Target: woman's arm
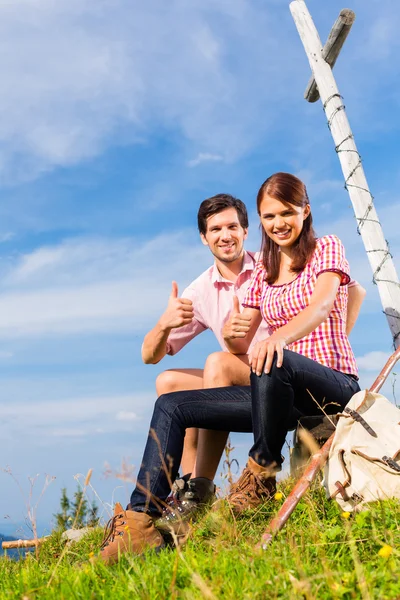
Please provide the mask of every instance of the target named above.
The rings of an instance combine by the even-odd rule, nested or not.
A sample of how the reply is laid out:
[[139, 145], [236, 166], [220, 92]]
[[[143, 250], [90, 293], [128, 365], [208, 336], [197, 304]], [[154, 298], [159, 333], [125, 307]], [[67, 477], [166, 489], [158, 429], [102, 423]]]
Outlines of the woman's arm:
[[349, 285], [348, 290], [348, 302], [346, 324], [346, 334], [349, 335], [359, 315], [360, 309], [366, 295], [366, 291], [357, 281], [353, 285]]
[[316, 329], [321, 323], [327, 319], [333, 307], [337, 293], [342, 277], [341, 273], [331, 272], [323, 272], [318, 276], [316, 284], [308, 306], [299, 313], [288, 323], [273, 333], [267, 340], [257, 343], [252, 350], [249, 359], [252, 369], [257, 375], [261, 375], [264, 364], [265, 363], [264, 371], [268, 374], [271, 368], [275, 352], [277, 353], [277, 367], [282, 366], [283, 358], [283, 350], [285, 346], [298, 340], [304, 337]]
[[234, 354], [246, 354], [250, 344], [261, 322], [261, 315], [259, 309], [251, 308], [245, 308], [241, 314], [238, 297], [234, 295], [233, 305], [233, 309], [228, 320], [225, 324], [222, 331], [225, 343], [229, 351]]

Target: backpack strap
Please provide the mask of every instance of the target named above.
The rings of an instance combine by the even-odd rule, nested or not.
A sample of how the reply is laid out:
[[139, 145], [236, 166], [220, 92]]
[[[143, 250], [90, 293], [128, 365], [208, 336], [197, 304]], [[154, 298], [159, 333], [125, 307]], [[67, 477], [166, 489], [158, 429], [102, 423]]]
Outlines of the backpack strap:
[[351, 449], [352, 454], [357, 455], [370, 462], [375, 463], [380, 463], [386, 466], [399, 473], [400, 473], [400, 465], [397, 464], [394, 459], [385, 455], [381, 458], [377, 457], [371, 457], [365, 454], [361, 451], [356, 449]]
[[353, 418], [353, 419], [361, 424], [371, 436], [376, 437], [374, 438], [378, 437], [376, 433], [365, 420], [358, 412], [348, 407], [344, 407], [344, 413], [346, 413]]
[[339, 494], [341, 495], [344, 501], [348, 501], [349, 497], [345, 489], [345, 488], [351, 484], [351, 476], [346, 466], [344, 459], [344, 452], [346, 452], [342, 449], [338, 451], [338, 458], [341, 466], [346, 476], [346, 480], [342, 483], [336, 480], [335, 484], [336, 490], [331, 494], [330, 498], [333, 499]]

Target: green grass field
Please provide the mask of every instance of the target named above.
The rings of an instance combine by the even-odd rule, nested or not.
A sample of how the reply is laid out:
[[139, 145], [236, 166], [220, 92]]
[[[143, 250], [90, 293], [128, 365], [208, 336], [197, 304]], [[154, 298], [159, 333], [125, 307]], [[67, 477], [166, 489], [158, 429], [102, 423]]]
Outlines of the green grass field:
[[[118, 565], [107, 567], [90, 559], [96, 554], [102, 535], [102, 530], [96, 530], [80, 542], [66, 546], [60, 541], [60, 534], [55, 534], [34, 553], [19, 561], [0, 559], [0, 598], [37, 599], [112, 599], [126, 598], [151, 599], [194, 599], [198, 598], [245, 599], [252, 600], [281, 598], [350, 599], [357, 598], [400, 599], [400, 501], [389, 501], [372, 505], [370, 509], [357, 515], [342, 514], [338, 505], [325, 499], [322, 489], [316, 487], [301, 502], [285, 528], [265, 551], [258, 552], [253, 549], [270, 517], [277, 511], [283, 500], [272, 500], [256, 512], [235, 521], [223, 502], [194, 525], [190, 538], [181, 549], [167, 548], [157, 554], [151, 551], [142, 557], [129, 556], [122, 559]], [[291, 483], [288, 479], [279, 486], [284, 495], [289, 492]]]

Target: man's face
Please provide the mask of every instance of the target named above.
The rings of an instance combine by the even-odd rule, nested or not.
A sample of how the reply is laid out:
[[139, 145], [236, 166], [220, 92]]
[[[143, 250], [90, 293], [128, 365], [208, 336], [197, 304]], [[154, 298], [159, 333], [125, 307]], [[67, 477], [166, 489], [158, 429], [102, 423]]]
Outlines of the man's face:
[[234, 261], [241, 257], [243, 250], [244, 241], [247, 237], [247, 229], [244, 229], [240, 224], [237, 212], [235, 208], [228, 208], [216, 214], [211, 216], [207, 220], [207, 230], [205, 235], [200, 234], [203, 244], [208, 246], [215, 258], [222, 262], [229, 263]]

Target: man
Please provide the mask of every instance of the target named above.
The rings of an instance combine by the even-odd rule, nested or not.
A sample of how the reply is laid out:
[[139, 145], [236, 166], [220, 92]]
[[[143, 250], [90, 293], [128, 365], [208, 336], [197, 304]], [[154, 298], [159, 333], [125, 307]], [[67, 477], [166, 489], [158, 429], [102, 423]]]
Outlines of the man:
[[[207, 329], [212, 330], [219, 342], [223, 351], [214, 353], [209, 356], [203, 369], [180, 369], [164, 371], [156, 380], [157, 396], [177, 391], [248, 385], [250, 372], [247, 355], [233, 355], [228, 352], [223, 339], [222, 331], [240, 310], [240, 304], [248, 287], [258, 256], [244, 249], [244, 242], [248, 234], [248, 216], [244, 203], [230, 195], [220, 194], [202, 201], [198, 213], [198, 227], [203, 244], [208, 246], [214, 257], [214, 264], [189, 285], [179, 298], [177, 284], [173, 282], [167, 308], [153, 329], [145, 336], [142, 348], [142, 359], [147, 364], [156, 364], [167, 354], [172, 355], [176, 353], [195, 337]], [[200, 436], [197, 429], [187, 429], [181, 466], [184, 476], [178, 483], [180, 501], [180, 518], [211, 498], [214, 492], [213, 481], [229, 432], [200, 430]], [[366, 291], [357, 282], [352, 282], [349, 291], [347, 330], [348, 334], [356, 320]], [[249, 349], [258, 341], [268, 337], [268, 331], [262, 322]]]

